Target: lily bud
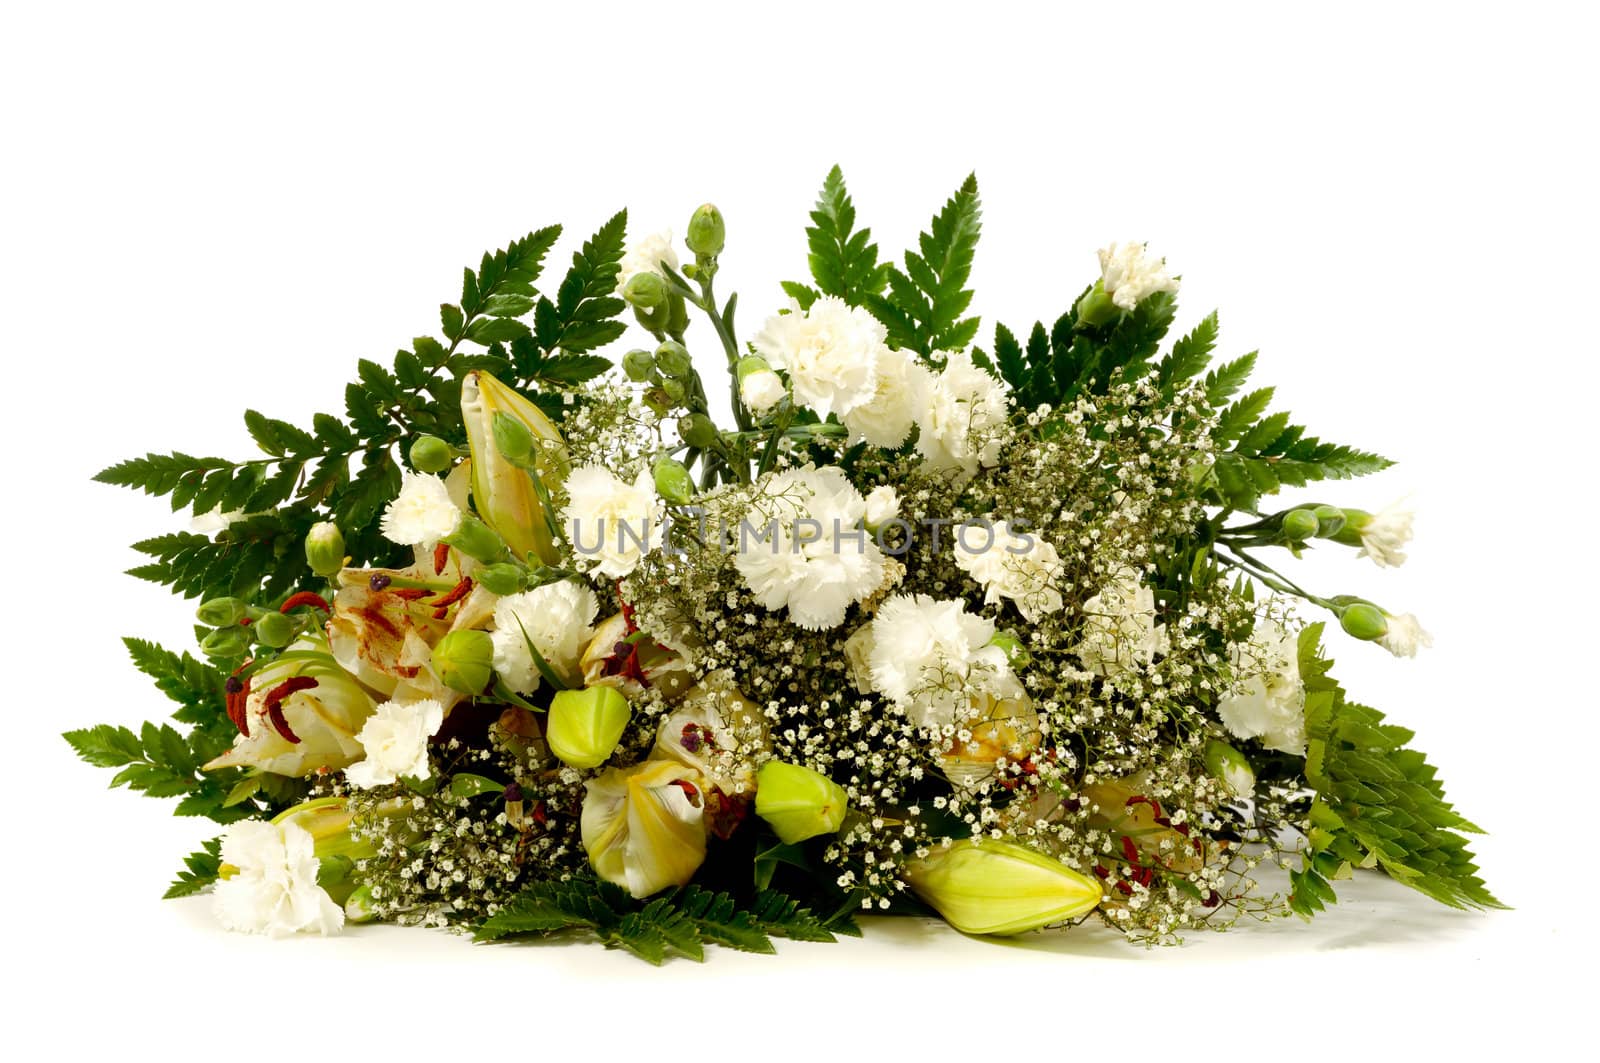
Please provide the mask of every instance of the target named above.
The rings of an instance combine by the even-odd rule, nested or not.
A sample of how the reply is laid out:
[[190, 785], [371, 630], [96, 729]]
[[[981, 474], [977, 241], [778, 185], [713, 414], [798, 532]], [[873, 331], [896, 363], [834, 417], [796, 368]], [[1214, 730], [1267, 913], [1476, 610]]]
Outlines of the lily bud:
[[[475, 508], [485, 524], [497, 532], [518, 559], [534, 554], [545, 564], [555, 564], [559, 556], [552, 541], [549, 523], [532, 477], [537, 475], [545, 485], [553, 486], [567, 474], [564, 448], [549, 446], [562, 440], [558, 430], [533, 403], [485, 372], [469, 373], [462, 381], [461, 407], [471, 453], [471, 491]], [[520, 423], [540, 445], [533, 452], [531, 470], [524, 469], [505, 457], [495, 443], [495, 417], [503, 414]], [[499, 560], [498, 556], [484, 557], [463, 546], [468, 554], [486, 562]]]
[[1294, 509], [1282, 516], [1281, 526], [1284, 537], [1293, 542], [1302, 542], [1318, 535], [1322, 523], [1313, 511], [1305, 509]]
[[1337, 535], [1343, 527], [1346, 521], [1345, 511], [1339, 507], [1330, 505], [1319, 505], [1312, 511], [1319, 521], [1318, 537], [1331, 538]]
[[433, 435], [422, 435], [412, 445], [408, 454], [410, 463], [415, 470], [422, 473], [437, 474], [451, 467], [456, 456], [453, 448], [443, 440]]
[[247, 614], [247, 606], [241, 601], [233, 596], [206, 600], [196, 609], [196, 618], [203, 624], [214, 627], [225, 628], [237, 625]]
[[583, 689], [558, 691], [553, 697], [547, 719], [546, 740], [551, 752], [570, 767], [587, 770], [603, 764], [615, 749], [631, 717], [631, 709], [622, 694], [611, 686], [594, 686]]
[[458, 630], [446, 634], [432, 650], [431, 659], [432, 668], [439, 680], [452, 689], [468, 695], [479, 695], [488, 687], [493, 671], [493, 641], [488, 632], [480, 630]]
[[1099, 884], [1049, 856], [1013, 843], [965, 839], [910, 864], [904, 872], [905, 881], [918, 896], [958, 930], [971, 934], [1012, 935], [1077, 918], [1093, 910], [1103, 898]]
[[1373, 641], [1381, 638], [1388, 632], [1388, 623], [1384, 611], [1372, 603], [1357, 601], [1343, 607], [1339, 613], [1341, 626], [1345, 632], [1355, 638], [1366, 641]]
[[771, 827], [783, 843], [792, 844], [818, 835], [837, 833], [848, 810], [848, 799], [845, 791], [828, 777], [806, 767], [774, 760], [762, 765], [757, 774], [755, 812]]
[[720, 253], [725, 243], [725, 220], [715, 205], [707, 203], [697, 208], [688, 224], [685, 241], [690, 250], [698, 256], [712, 257]]
[[633, 307], [642, 311], [649, 311], [660, 307], [667, 301], [668, 293], [665, 282], [659, 274], [652, 272], [641, 272], [633, 275], [624, 286], [621, 295]]
[[258, 640], [264, 645], [271, 648], [281, 648], [287, 646], [294, 638], [297, 632], [295, 623], [288, 617], [280, 613], [268, 613], [260, 618], [254, 625], [254, 632]]
[[630, 380], [641, 383], [649, 379], [655, 368], [653, 355], [648, 351], [641, 349], [634, 349], [627, 352], [622, 359], [622, 365], [625, 373]]
[[1241, 752], [1229, 744], [1214, 739], [1207, 742], [1204, 752], [1204, 761], [1207, 771], [1225, 784], [1235, 797], [1250, 797], [1254, 791], [1256, 778], [1250, 763]]
[[305, 556], [313, 573], [324, 578], [335, 576], [344, 567], [346, 559], [346, 546], [342, 533], [335, 523], [324, 521], [313, 525], [307, 533], [304, 543]]
[[693, 413], [680, 418], [677, 425], [680, 438], [690, 446], [701, 448], [713, 447], [720, 437], [713, 422], [705, 414]]
[[249, 650], [252, 640], [251, 632], [243, 626], [232, 626], [216, 630], [207, 635], [200, 643], [200, 650], [207, 658], [225, 660], [242, 656]]
[[603, 879], [627, 889], [633, 897], [643, 898], [669, 887], [686, 885], [704, 860], [706, 851], [705, 801], [701, 776], [685, 765], [665, 760], [648, 760], [629, 768], [613, 768], [587, 783], [580, 821], [581, 839], [594, 871]]
[[524, 571], [515, 565], [507, 563], [498, 563], [479, 567], [472, 575], [478, 584], [494, 594], [503, 596], [512, 594], [524, 589]]
[[686, 505], [693, 497], [693, 482], [689, 471], [682, 463], [670, 458], [663, 457], [655, 462], [652, 472], [657, 493], [667, 502], [677, 505]]

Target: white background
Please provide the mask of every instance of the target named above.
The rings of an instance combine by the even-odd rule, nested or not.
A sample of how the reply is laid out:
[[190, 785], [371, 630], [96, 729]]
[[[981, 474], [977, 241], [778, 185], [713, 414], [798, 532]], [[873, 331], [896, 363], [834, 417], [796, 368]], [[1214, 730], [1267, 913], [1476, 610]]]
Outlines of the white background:
[[[1031, 1058], [1395, 1054], [1425, 1044], [1576, 1048], [1578, 991], [1593, 960], [1596, 823], [1587, 777], [1594, 762], [1594, 321], [1594, 23], [1579, 6], [1236, 5], [1202, 12], [1149, 4], [1035, 11], [1003, 5], [746, 4], [719, 11], [663, 2], [518, 9], [195, 5], [12, 5], [1, 38], [5, 426], [4, 758], [5, 1042], [241, 1060], [447, 1047], [466, 1058], [546, 1058], [555, 1046], [673, 1059], [847, 1052], [869, 1042], [936, 1059], [964, 1044]], [[186, 643], [188, 607], [119, 573], [138, 559], [124, 544], [180, 525], [161, 502], [88, 482], [104, 464], [151, 449], [245, 455], [244, 405], [299, 422], [338, 404], [357, 357], [383, 358], [425, 331], [483, 249], [559, 219], [577, 239], [627, 204], [635, 233], [682, 223], [701, 200], [719, 202], [730, 225], [723, 277], [741, 289], [745, 336], [805, 267], [802, 225], [820, 179], [836, 160], [886, 252], [902, 249], [969, 169], [977, 168], [986, 207], [976, 310], [1019, 328], [1056, 315], [1095, 272], [1094, 249], [1112, 240], [1148, 239], [1184, 277], [1182, 326], [1220, 305], [1226, 353], [1261, 348], [1259, 374], [1312, 429], [1402, 460], [1382, 478], [1317, 491], [1317, 498], [1376, 506], [1410, 492], [1423, 514], [1412, 562], [1395, 574], [1340, 556], [1306, 565], [1305, 580], [1421, 613], [1438, 646], [1411, 663], [1338, 641], [1339, 673], [1356, 695], [1416, 728], [1462, 809], [1493, 832], [1478, 845], [1486, 875], [1514, 912], [1458, 916], [1375, 881], [1309, 928], [1293, 921], [1147, 953], [1094, 930], [994, 946], [919, 921], [870, 926], [866, 941], [654, 969], [593, 947], [480, 948], [446, 935], [366, 927], [339, 939], [274, 942], [220, 934], [204, 903], [155, 899], [209, 826], [104, 784], [56, 735], [64, 728], [163, 715], [164, 703], [123, 660], [124, 633]]]

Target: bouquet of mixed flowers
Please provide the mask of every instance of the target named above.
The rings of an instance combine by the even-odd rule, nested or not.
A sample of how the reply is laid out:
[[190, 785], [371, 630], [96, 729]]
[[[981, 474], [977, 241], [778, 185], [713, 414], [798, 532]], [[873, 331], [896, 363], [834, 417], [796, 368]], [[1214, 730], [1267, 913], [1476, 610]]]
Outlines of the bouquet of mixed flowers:
[[[714, 944], [769, 952], [773, 933], [817, 941], [856, 931], [855, 912], [936, 913], [961, 932], [1004, 935], [1094, 918], [1147, 942], [1250, 918], [1319, 912], [1354, 870], [1374, 867], [1452, 907], [1494, 907], [1431, 765], [1379, 711], [1348, 701], [1322, 651], [1327, 627], [1406, 658], [1430, 641], [1414, 617], [1356, 597], [1311, 594], [1276, 567], [1319, 542], [1394, 567], [1410, 536], [1410, 515], [1313, 504], [1266, 506], [1279, 489], [1377, 472], [1389, 461], [1310, 436], [1247, 384], [1253, 354], [1214, 364], [1215, 313], [1164, 349], [1179, 280], [1141, 243], [1100, 251], [1100, 275], [1055, 322], [979, 346], [967, 283], [981, 220], [975, 181], [967, 179], [899, 263], [881, 260], [835, 168], [810, 216], [810, 275], [746, 343], [737, 337], [734, 297], [718, 300], [725, 221], [710, 204], [691, 215], [683, 252], [664, 234], [626, 246], [622, 213], [583, 244], [554, 292], [535, 287], [560, 228], [535, 231], [465, 271], [460, 302], [441, 306], [442, 338], [419, 337], [386, 366], [363, 360], [340, 415], [316, 414], [309, 429], [246, 411], [263, 456], [245, 461], [156, 453], [105, 469], [99, 479], [165, 496], [202, 524], [135, 544], [150, 560], [132, 573], [199, 600], [198, 657], [128, 638], [132, 659], [177, 705], [177, 724], [90, 727], [65, 737], [122, 783], [227, 826], [185, 864], [168, 896], [211, 890], [223, 926], [273, 935], [373, 920], [465, 928], [485, 940], [577, 930], [656, 962]], [[622, 337], [629, 312], [657, 344], [611, 360], [592, 352]], [[701, 369], [727, 373], [732, 419], [714, 421]], [[715, 337], [697, 361], [686, 345], [693, 310]]]

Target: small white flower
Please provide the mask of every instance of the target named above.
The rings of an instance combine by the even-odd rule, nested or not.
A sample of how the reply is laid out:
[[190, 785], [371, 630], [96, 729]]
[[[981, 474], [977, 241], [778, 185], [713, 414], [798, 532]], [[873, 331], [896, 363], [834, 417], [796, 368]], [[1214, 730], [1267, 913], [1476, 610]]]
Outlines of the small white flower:
[[900, 498], [892, 485], [884, 484], [873, 489], [865, 498], [865, 523], [868, 528], [876, 530], [900, 516]]
[[401, 469], [402, 484], [398, 495], [387, 506], [381, 520], [381, 531], [386, 538], [403, 545], [431, 547], [440, 540], [455, 533], [459, 527], [462, 513], [451, 498], [444, 481], [436, 475], [416, 473]]
[[774, 368], [788, 372], [796, 402], [825, 417], [831, 414], [841, 417], [875, 399], [877, 355], [884, 346], [886, 333], [882, 325], [865, 310], [852, 307], [835, 297], [822, 295], [804, 312], [792, 301], [788, 312], [770, 317], [752, 343]]
[[874, 689], [904, 709], [919, 726], [936, 727], [956, 723], [994, 700], [1020, 697], [1024, 693], [1002, 648], [991, 643], [996, 631], [992, 620], [969, 612], [959, 600], [939, 600], [923, 594], [901, 594], [887, 599], [873, 618], [869, 659]]
[[910, 433], [916, 418], [916, 395], [912, 383], [914, 373], [920, 367], [907, 352], [882, 346], [877, 351], [874, 365], [875, 389], [870, 399], [843, 414], [842, 419], [849, 431], [849, 443], [865, 442], [874, 447], [895, 448], [903, 444]]
[[1168, 651], [1169, 642], [1164, 626], [1157, 624], [1154, 594], [1133, 568], [1124, 568], [1118, 572], [1102, 590], [1083, 603], [1084, 625], [1081, 641], [1074, 650], [1091, 673], [1108, 676], [1150, 665], [1156, 654]]
[[668, 229], [644, 237], [633, 244], [620, 261], [616, 287], [619, 292], [634, 275], [641, 273], [655, 273], [659, 275], [663, 264], [675, 271], [679, 270], [679, 262], [674, 249], [672, 231]]
[[788, 392], [777, 373], [767, 369], [747, 373], [740, 381], [740, 400], [747, 409], [758, 415], [764, 414], [778, 404]]
[[242, 519], [247, 515], [241, 510], [225, 511], [215, 509], [193, 516], [189, 524], [190, 531], [197, 534], [212, 535], [227, 529], [232, 524]]
[[1385, 649], [1397, 657], [1414, 658], [1421, 648], [1430, 647], [1433, 643], [1433, 637], [1422, 628], [1415, 614], [1408, 613], [1400, 616], [1385, 614], [1387, 622], [1387, 632], [1376, 641]]
[[988, 527], [982, 525], [962, 526], [955, 529], [954, 548], [957, 565], [986, 590], [985, 604], [997, 604], [1003, 599], [1013, 600], [1023, 617], [1032, 624], [1044, 615], [1062, 609], [1064, 603], [1058, 584], [1064, 567], [1053, 544], [1034, 536], [1014, 533], [1006, 521], [999, 521]]
[[313, 837], [301, 826], [289, 822], [281, 825], [259, 820], [248, 820], [229, 825], [221, 841], [220, 860], [235, 871], [215, 884], [213, 906], [217, 920], [228, 930], [277, 936], [312, 930], [325, 935], [338, 932], [343, 926], [344, 911], [317, 882], [319, 862], [315, 854]]
[[917, 449], [927, 465], [938, 472], [955, 472], [965, 477], [972, 477], [980, 466], [991, 467], [999, 461], [999, 450], [1007, 435], [1008, 400], [1004, 385], [974, 364], [969, 353], [964, 351], [947, 354], [944, 369], [935, 375], [921, 366], [913, 366], [910, 373], [919, 429]]
[[1366, 515], [1365, 520], [1351, 528], [1359, 542], [1358, 556], [1370, 557], [1377, 566], [1385, 568], [1398, 567], [1407, 559], [1403, 549], [1412, 539], [1415, 514], [1411, 510], [1402, 508], [1396, 503], [1375, 514]]
[[541, 676], [528, 647], [530, 641], [551, 668], [563, 678], [577, 676], [581, 653], [593, 635], [593, 626], [598, 610], [598, 599], [591, 589], [568, 579], [498, 599], [495, 605], [493, 638], [495, 670], [514, 692], [527, 694], [538, 688]]
[[656, 494], [652, 475], [648, 469], [641, 470], [631, 485], [600, 465], [586, 465], [572, 471], [566, 482], [569, 500], [561, 515], [569, 539], [578, 555], [596, 561], [595, 570], [604, 576], [614, 579], [628, 575], [636, 568], [644, 556], [658, 545], [661, 506]]
[[1148, 253], [1145, 243], [1130, 243], [1120, 245], [1116, 243], [1098, 252], [1102, 273], [1103, 287], [1113, 304], [1125, 311], [1132, 311], [1147, 297], [1157, 292], [1177, 292], [1180, 283], [1167, 272], [1164, 258], [1156, 258]]
[[[1229, 647], [1234, 683], [1219, 700], [1216, 708], [1224, 726], [1236, 737], [1260, 739], [1265, 747], [1294, 755], [1304, 755], [1306, 745], [1305, 724], [1305, 693], [1299, 670], [1298, 634], [1269, 619], [1258, 620], [1248, 641]], [[1228, 779], [1236, 793], [1247, 792], [1240, 780]]]
[[365, 759], [349, 766], [345, 771], [346, 777], [352, 786], [363, 788], [392, 784], [401, 778], [426, 779], [431, 773], [427, 750], [429, 740], [439, 730], [444, 718], [443, 706], [433, 699], [408, 702], [390, 701], [378, 706], [356, 737], [365, 750]]

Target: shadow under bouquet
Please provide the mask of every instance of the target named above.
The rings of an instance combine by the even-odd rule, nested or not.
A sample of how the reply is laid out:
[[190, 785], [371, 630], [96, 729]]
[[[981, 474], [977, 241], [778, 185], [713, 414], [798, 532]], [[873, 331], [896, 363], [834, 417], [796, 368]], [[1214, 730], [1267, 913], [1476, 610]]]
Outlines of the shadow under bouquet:
[[[169, 897], [211, 891], [223, 926], [275, 935], [369, 921], [462, 928], [485, 940], [575, 931], [655, 962], [718, 945], [771, 952], [773, 934], [814, 941], [857, 932], [856, 913], [936, 914], [963, 933], [1005, 935], [1096, 919], [1145, 942], [1290, 912], [1310, 918], [1357, 869], [1377, 869], [1451, 907], [1494, 907], [1438, 780], [1406, 730], [1344, 696], [1322, 647], [1334, 631], [1406, 658], [1430, 641], [1414, 617], [1357, 597], [1316, 595], [1279, 570], [1314, 544], [1398, 566], [1411, 533], [1409, 513], [1266, 503], [1282, 489], [1381, 471], [1385, 458], [1313, 437], [1247, 383], [1254, 355], [1215, 361], [1216, 314], [1168, 344], [1179, 280], [1141, 243], [1101, 250], [1099, 275], [1051, 325], [979, 339], [967, 284], [981, 221], [976, 181], [966, 180], [899, 262], [881, 258], [836, 169], [827, 177], [807, 231], [810, 273], [747, 340], [738, 338], [735, 299], [717, 296], [726, 226], [712, 205], [693, 212], [682, 248], [666, 234], [628, 243], [621, 213], [580, 246], [554, 291], [537, 286], [560, 227], [535, 231], [465, 271], [460, 302], [441, 306], [441, 338], [419, 337], [387, 366], [363, 360], [340, 415], [318, 414], [307, 428], [246, 411], [261, 457], [240, 461], [156, 453], [107, 468], [99, 479], [167, 497], [201, 524], [136, 544], [149, 561], [132, 572], [198, 601], [197, 654], [127, 639], [134, 662], [177, 705], [174, 723], [88, 727], [65, 736], [82, 757], [131, 787], [226, 826], [181, 869]], [[656, 345], [608, 359], [630, 313]], [[731, 411], [715, 420], [702, 372], [725, 375]]]

